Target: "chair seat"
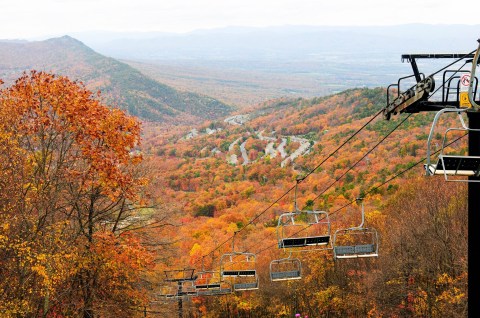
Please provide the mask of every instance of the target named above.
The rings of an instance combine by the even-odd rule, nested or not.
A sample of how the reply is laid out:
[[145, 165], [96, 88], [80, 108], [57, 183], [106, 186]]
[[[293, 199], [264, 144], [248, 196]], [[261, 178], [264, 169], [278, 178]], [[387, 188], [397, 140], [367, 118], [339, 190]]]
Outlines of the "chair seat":
[[301, 271], [295, 270], [292, 271], [276, 272], [272, 272], [271, 275], [271, 279], [274, 280], [279, 280], [296, 279], [301, 279], [300, 272]]
[[240, 283], [234, 284], [234, 289], [238, 291], [245, 290], [251, 290], [258, 289], [258, 283], [256, 282], [252, 283]]
[[325, 236], [306, 237], [296, 238], [286, 238], [282, 240], [278, 243], [280, 248], [293, 247], [316, 246], [314, 245], [325, 245], [329, 244], [330, 236]]
[[204, 284], [196, 285], [195, 288], [198, 289], [211, 289], [220, 288], [220, 284], [218, 283], [214, 283], [212, 284]]
[[375, 246], [374, 244], [361, 244], [363, 245], [343, 246], [335, 246], [334, 249], [336, 257], [337, 258], [351, 258], [372, 257], [378, 257], [378, 254], [376, 253]]
[[444, 174], [454, 176], [454, 175], [463, 176], [472, 176], [480, 174], [480, 156], [462, 156], [444, 155], [440, 155], [436, 164], [425, 165], [426, 170], [428, 171], [430, 175], [437, 175]]
[[223, 270], [222, 276], [226, 277], [230, 277], [247, 276], [256, 276], [256, 271], [254, 270], [225, 270], [224, 272]]

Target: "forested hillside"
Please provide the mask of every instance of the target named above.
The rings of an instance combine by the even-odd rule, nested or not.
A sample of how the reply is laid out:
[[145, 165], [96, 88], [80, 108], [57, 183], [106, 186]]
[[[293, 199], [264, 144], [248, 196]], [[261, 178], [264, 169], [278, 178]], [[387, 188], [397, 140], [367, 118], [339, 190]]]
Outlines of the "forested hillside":
[[32, 70], [52, 72], [83, 82], [91, 91], [101, 91], [102, 97], [106, 103], [123, 109], [145, 121], [153, 121], [166, 122], [170, 124], [181, 123], [195, 123], [207, 119], [213, 119], [229, 114], [235, 108], [208, 96], [177, 90], [152, 79], [126, 64], [97, 53], [79, 41], [68, 36], [43, 41], [31, 42], [0, 42], [0, 76], [7, 84], [11, 84], [17, 78], [21, 76], [24, 71], [28, 72]]
[[[170, 247], [171, 255], [161, 269], [168, 270], [188, 268], [217, 270], [221, 267], [221, 256], [233, 250], [255, 254], [260, 281], [258, 290], [238, 292], [232, 295], [194, 298], [188, 303], [193, 317], [200, 311], [204, 317], [289, 317], [296, 312], [313, 317], [359, 317], [438, 316], [463, 317], [466, 309], [467, 252], [466, 184], [445, 182], [442, 177], [426, 177], [423, 168], [426, 151], [426, 141], [433, 117], [432, 113], [403, 115], [386, 122], [379, 113], [386, 103], [386, 90], [379, 89], [354, 89], [326, 97], [310, 99], [275, 100], [223, 121], [208, 122], [197, 129], [157, 134], [154, 126], [145, 127], [144, 151], [151, 164], [152, 181], [158, 197], [181, 208], [181, 215], [168, 235], [174, 242]], [[332, 236], [335, 231], [357, 226], [361, 223], [361, 206], [358, 197], [364, 198], [366, 226], [378, 230], [380, 243], [378, 258], [333, 260], [332, 250], [293, 254], [301, 260], [303, 275], [301, 280], [286, 282], [270, 282], [269, 265], [272, 260], [288, 257], [277, 245], [277, 223], [281, 213], [295, 211], [295, 203], [300, 210], [320, 210], [329, 212]], [[176, 310], [177, 302], [167, 302], [154, 308]], [[450, 147], [465, 151], [464, 138]], [[442, 129], [435, 137], [437, 147], [443, 137]]]
[[[221, 119], [203, 122], [197, 126], [173, 126], [143, 121], [105, 103], [81, 84], [64, 77], [42, 72], [33, 72], [20, 77], [12, 86], [3, 85], [0, 95], [0, 276], [8, 278], [0, 282], [0, 311], [4, 317], [111, 317], [177, 316], [181, 299], [184, 317], [292, 317], [295, 313], [316, 317], [464, 317], [467, 306], [467, 248], [466, 185], [460, 182], [445, 182], [442, 177], [425, 177], [423, 169], [427, 138], [433, 114], [400, 115], [386, 122], [380, 112], [386, 103], [386, 88], [354, 89], [321, 98], [273, 100]], [[333, 260], [332, 248], [293, 254], [301, 263], [301, 279], [290, 281], [270, 281], [270, 263], [290, 256], [277, 246], [278, 220], [283, 212], [320, 210], [328, 213], [331, 239], [337, 231], [362, 224], [362, 204], [357, 198], [363, 198], [365, 226], [379, 232], [378, 257]], [[198, 296], [192, 282], [182, 287], [183, 295], [178, 298], [169, 288], [178, 289], [178, 281], [167, 282], [165, 272], [187, 269], [215, 272], [231, 260], [250, 252], [248, 261], [254, 260], [258, 289], [218, 295]], [[465, 137], [448, 147], [465, 151]], [[433, 142], [440, 144], [443, 137], [440, 130]], [[445, 128], [451, 121], [438, 125]]]

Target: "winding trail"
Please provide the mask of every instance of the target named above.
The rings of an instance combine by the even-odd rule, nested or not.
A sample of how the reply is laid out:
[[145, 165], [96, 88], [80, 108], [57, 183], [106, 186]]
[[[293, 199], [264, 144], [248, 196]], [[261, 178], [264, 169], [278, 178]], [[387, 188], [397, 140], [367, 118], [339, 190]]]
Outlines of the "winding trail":
[[242, 165], [246, 165], [251, 161], [249, 161], [247, 153], [245, 147], [246, 141], [244, 142], [240, 145], [240, 149], [241, 151], [242, 157], [244, 161]]
[[[227, 162], [234, 165], [238, 164], [238, 158], [236, 154], [232, 154], [228, 156], [227, 157]], [[233, 151], [234, 147], [242, 138], [243, 137], [239, 137], [229, 145], [228, 152], [230, 153]]]
[[282, 159], [283, 158], [287, 157], [287, 153], [286, 153], [284, 148], [287, 142], [287, 139], [286, 138], [282, 138], [282, 141], [278, 147], [277, 149], [280, 153]]
[[306, 139], [293, 136], [292, 135], [291, 140], [295, 142], [299, 142], [300, 144], [299, 148], [294, 151], [290, 156], [281, 162], [281, 167], [284, 167], [288, 162], [292, 162], [299, 156], [309, 151], [310, 147], [310, 141]]
[[[276, 150], [274, 146], [277, 138], [273, 137], [263, 136], [263, 130], [256, 133], [259, 139], [265, 141], [269, 141], [265, 148], [265, 156], [269, 155], [271, 159], [280, 155], [282, 159], [284, 159], [281, 163], [281, 167], [285, 167], [288, 163], [294, 162], [294, 160], [300, 156], [308, 153], [311, 149], [311, 142], [307, 139], [294, 136], [286, 137], [281, 138], [281, 142]], [[300, 143], [300, 146], [292, 154], [288, 155], [285, 149], [287, 142], [287, 138], [290, 138], [291, 141]], [[246, 142], [245, 140], [244, 142], [240, 144], [240, 150], [243, 161], [242, 165], [246, 165], [252, 162], [248, 159], [248, 154], [245, 148]], [[230, 154], [227, 158], [227, 162], [231, 164], [238, 164], [238, 158], [237, 154]], [[239, 137], [229, 145], [228, 151], [231, 153], [234, 149], [234, 146], [244, 137]]]

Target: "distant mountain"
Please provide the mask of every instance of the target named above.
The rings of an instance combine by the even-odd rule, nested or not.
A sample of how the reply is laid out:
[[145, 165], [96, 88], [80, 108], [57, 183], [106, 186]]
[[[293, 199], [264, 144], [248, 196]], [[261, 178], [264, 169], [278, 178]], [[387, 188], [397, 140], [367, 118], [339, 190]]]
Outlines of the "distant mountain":
[[233, 27], [218, 29], [202, 30], [181, 34], [157, 33], [110, 33], [106, 32], [78, 33], [74, 35], [99, 52], [116, 58], [149, 60], [162, 59], [188, 60], [192, 59], [207, 60], [274, 60], [279, 61], [312, 60], [321, 59], [327, 54], [347, 55], [364, 57], [378, 54], [395, 55], [406, 53], [419, 53], [418, 50], [428, 53], [453, 51], [458, 52], [471, 51], [475, 46], [480, 33], [480, 25], [449, 25], [408, 24], [391, 26], [283, 26], [259, 28], [245, 27]]
[[79, 41], [69, 36], [33, 42], [0, 41], [0, 76], [8, 85], [21, 75], [23, 71], [36, 70], [48, 71], [67, 76], [71, 79], [81, 81], [92, 91], [100, 90], [108, 103], [126, 110], [132, 115], [137, 116], [144, 120], [174, 123], [182, 123], [195, 122], [201, 119], [213, 119], [227, 115], [235, 108], [210, 97], [188, 92], [182, 92], [149, 78], [130, 66], [114, 59], [101, 55]]

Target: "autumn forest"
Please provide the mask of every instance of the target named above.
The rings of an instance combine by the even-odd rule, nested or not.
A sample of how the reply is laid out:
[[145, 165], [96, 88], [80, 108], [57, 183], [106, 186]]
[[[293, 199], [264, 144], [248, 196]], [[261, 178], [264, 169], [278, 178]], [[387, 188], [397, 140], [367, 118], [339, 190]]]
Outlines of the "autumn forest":
[[[238, 108], [212, 98], [167, 88], [114, 60], [104, 60], [85, 48], [78, 74], [88, 68], [105, 70], [105, 77], [82, 80], [56, 72], [29, 70], [14, 78], [0, 80], [0, 280], [0, 317], [196, 317], [294, 317], [297, 313], [304, 317], [467, 317], [468, 246], [467, 187], [464, 182], [446, 182], [442, 176], [425, 176], [426, 143], [434, 113], [400, 114], [387, 121], [382, 116], [388, 90], [383, 87], [353, 88], [313, 98], [280, 97]], [[303, 213], [296, 225], [306, 232], [323, 226], [330, 241], [355, 227], [376, 232], [375, 257], [337, 258], [331, 241], [320, 248], [306, 246], [303, 251], [279, 245], [283, 215], [299, 210]], [[446, 130], [454, 117], [443, 120], [433, 141], [437, 150]], [[467, 140], [458, 134], [449, 147], [465, 153]], [[273, 266], [286, 259], [285, 267], [277, 277], [298, 279], [272, 279]], [[307, 220], [308, 215], [323, 216], [313, 222]], [[235, 273], [220, 279], [219, 271]], [[85, 63], [95, 59], [95, 67]], [[71, 46], [79, 44], [64, 38]], [[122, 86], [129, 93], [122, 96]], [[348, 238], [346, 245], [356, 245]]]

